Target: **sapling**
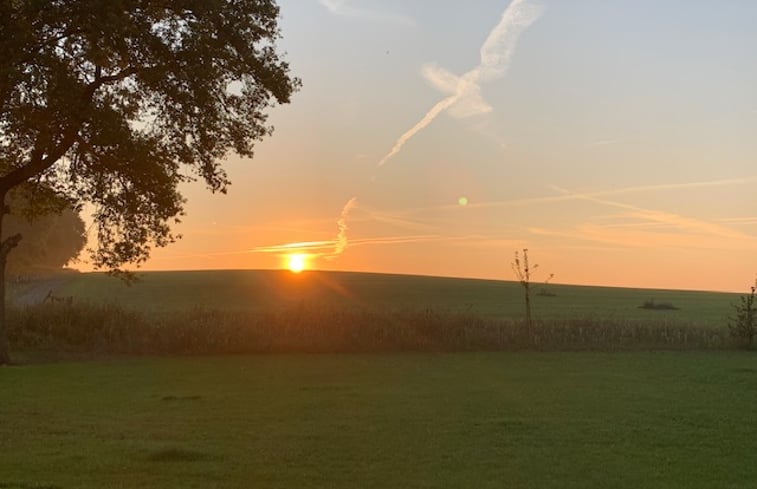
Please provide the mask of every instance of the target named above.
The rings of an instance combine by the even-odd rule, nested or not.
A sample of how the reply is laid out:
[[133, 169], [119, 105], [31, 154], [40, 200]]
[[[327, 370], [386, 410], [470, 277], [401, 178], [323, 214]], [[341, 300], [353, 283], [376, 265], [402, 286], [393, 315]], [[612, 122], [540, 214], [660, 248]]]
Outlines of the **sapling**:
[[534, 265], [530, 268], [528, 258], [528, 249], [523, 248], [523, 260], [521, 261], [518, 251], [515, 252], [514, 256], [514, 260], [512, 264], [512, 268], [521, 285], [523, 286], [524, 290], [526, 320], [526, 324], [529, 330], [532, 328], [532, 322], [530, 296], [531, 274], [538, 268], [538, 264]]

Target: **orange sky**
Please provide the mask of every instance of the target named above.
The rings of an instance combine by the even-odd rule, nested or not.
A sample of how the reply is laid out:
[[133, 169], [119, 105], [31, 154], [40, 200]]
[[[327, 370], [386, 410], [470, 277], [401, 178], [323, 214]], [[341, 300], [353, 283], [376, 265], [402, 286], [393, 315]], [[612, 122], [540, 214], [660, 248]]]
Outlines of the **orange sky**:
[[750, 20], [757, 17], [757, 3], [739, 2], [720, 7], [684, 1], [588, 2], [482, 0], [476, 9], [460, 9], [446, 2], [283, 0], [281, 49], [305, 86], [290, 104], [270, 111], [275, 134], [259, 145], [254, 160], [228, 157], [227, 166], [233, 184], [227, 196], [211, 195], [198, 185], [184, 188], [189, 201], [180, 242], [155, 252], [143, 269], [285, 268], [287, 253], [312, 253], [311, 268], [514, 280], [510, 265], [515, 249], [529, 248], [532, 260], [542, 266], [535, 282], [554, 274], [553, 282], [640, 287], [744, 291], [753, 283], [757, 266], [757, 214], [755, 157], [757, 152], [757, 34]]

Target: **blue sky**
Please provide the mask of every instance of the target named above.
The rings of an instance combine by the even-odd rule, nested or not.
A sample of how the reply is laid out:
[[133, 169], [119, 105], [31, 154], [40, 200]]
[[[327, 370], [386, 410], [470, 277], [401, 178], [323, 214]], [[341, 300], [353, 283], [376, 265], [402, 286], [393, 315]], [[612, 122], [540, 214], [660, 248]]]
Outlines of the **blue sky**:
[[[259, 145], [252, 161], [230, 156], [227, 165], [233, 183], [228, 196], [212, 196], [199, 187], [186, 188], [189, 204], [181, 242], [157, 252], [145, 268], [276, 268], [285, 265], [289, 252], [309, 253], [309, 267], [318, 268], [511, 279], [510, 263], [514, 250], [525, 247], [557, 282], [655, 287], [737, 290], [750, 286], [757, 270], [757, 201], [754, 197], [757, 153], [757, 3], [744, 1], [519, 1], [436, 1], [284, 0], [280, 2], [282, 38], [279, 45], [304, 87], [289, 104], [270, 111], [275, 135]], [[439, 89], [445, 83], [481, 67], [481, 51], [509, 8], [515, 21], [505, 25], [488, 52], [499, 57], [493, 74], [483, 69], [465, 89], [465, 99], [441, 111], [380, 165], [400, 139], [451, 93]]]

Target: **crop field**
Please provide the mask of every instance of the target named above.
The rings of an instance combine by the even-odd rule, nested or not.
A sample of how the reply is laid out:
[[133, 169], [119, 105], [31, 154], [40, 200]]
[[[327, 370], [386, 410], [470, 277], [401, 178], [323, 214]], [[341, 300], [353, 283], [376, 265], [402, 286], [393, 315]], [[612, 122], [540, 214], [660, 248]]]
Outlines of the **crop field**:
[[675, 353], [492, 353], [368, 355], [277, 355], [171, 358], [111, 358], [104, 362], [45, 364], [0, 369], [0, 487], [61, 489], [140, 488], [355, 488], [589, 488], [752, 488], [757, 477], [757, 357], [748, 352]]
[[[730, 335], [727, 325], [738, 294], [570, 286], [564, 285], [535, 286], [532, 298], [533, 324], [524, 322], [523, 287], [513, 282], [360, 273], [264, 271], [146, 272], [131, 286], [104, 274], [65, 274], [49, 280], [17, 284], [12, 291], [8, 331], [12, 349], [21, 354], [21, 361], [43, 358], [70, 358], [69, 353], [88, 358], [102, 354], [148, 354], [333, 353], [512, 351], [579, 351], [720, 350], [744, 346], [744, 342]], [[667, 306], [663, 309], [640, 308], [646, 302]], [[49, 294], [57, 300], [44, 301]]]
[[[311, 271], [296, 275], [286, 271], [173, 271], [141, 273], [139, 282], [130, 286], [104, 274], [92, 273], [72, 275], [54, 285], [53, 293], [60, 296], [72, 296], [76, 302], [113, 303], [145, 311], [185, 311], [193, 307], [231, 311], [255, 310], [302, 303], [329, 307], [389, 310], [418, 310], [431, 309], [438, 312], [464, 312], [483, 317], [523, 318], [523, 289], [517, 282], [357, 273]], [[723, 326], [738, 295], [724, 293], [552, 285], [544, 286], [537, 283], [533, 285], [533, 312], [537, 319], [594, 319], [645, 320], [707, 326]], [[650, 310], [638, 308], [648, 300], [674, 305], [675, 310]], [[554, 295], [541, 295], [542, 290]]]

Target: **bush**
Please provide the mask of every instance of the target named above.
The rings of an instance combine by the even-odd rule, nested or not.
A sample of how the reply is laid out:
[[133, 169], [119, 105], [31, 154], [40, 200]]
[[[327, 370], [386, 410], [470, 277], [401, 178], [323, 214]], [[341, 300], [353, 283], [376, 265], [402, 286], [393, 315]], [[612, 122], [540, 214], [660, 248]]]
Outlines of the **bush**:
[[644, 302], [639, 308], [643, 309], [658, 310], [677, 310], [680, 309], [669, 302], [656, 302], [653, 298]]
[[556, 297], [557, 295], [556, 293], [550, 290], [543, 288], [542, 289], [541, 288], [537, 294], [538, 295], [544, 297]]
[[755, 295], [757, 292], [757, 281], [756, 281], [749, 294], [740, 297], [739, 303], [733, 305], [735, 316], [729, 317], [729, 329], [731, 336], [744, 346], [751, 347], [753, 343], [753, 339], [757, 330], [755, 310]]

